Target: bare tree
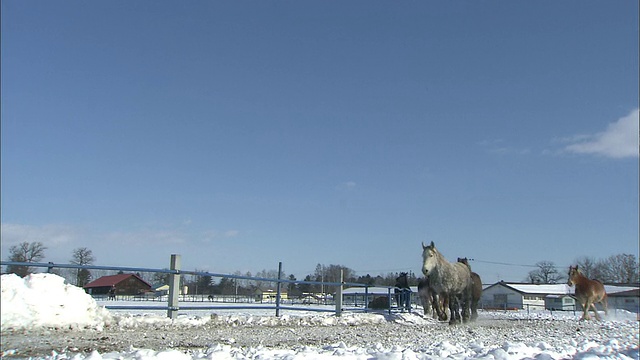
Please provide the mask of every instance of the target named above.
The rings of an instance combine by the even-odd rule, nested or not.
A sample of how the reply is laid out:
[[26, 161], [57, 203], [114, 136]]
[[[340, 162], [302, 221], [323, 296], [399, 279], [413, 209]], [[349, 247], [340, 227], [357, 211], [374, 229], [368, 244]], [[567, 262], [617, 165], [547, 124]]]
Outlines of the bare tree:
[[[85, 247], [73, 249], [72, 258], [70, 261], [71, 264], [80, 265], [82, 266], [87, 265], [92, 265], [95, 260], [91, 250]], [[91, 278], [91, 274], [90, 270], [86, 269], [77, 269], [76, 274], [76, 286], [81, 287], [85, 285], [89, 282]]]
[[586, 277], [590, 279], [600, 279], [598, 267], [598, 263], [595, 258], [591, 257], [584, 256], [575, 260], [575, 264], [579, 267], [581, 273]]
[[640, 281], [639, 276], [639, 266], [635, 256], [630, 254], [617, 254], [610, 257], [600, 263], [600, 270], [602, 273], [602, 281], [612, 283], [622, 283], [626, 284], [637, 283]]
[[554, 284], [559, 282], [563, 277], [558, 271], [554, 263], [550, 261], [541, 261], [535, 264], [539, 268], [529, 272], [528, 276], [528, 280], [532, 283]]
[[[10, 247], [8, 260], [14, 262], [38, 262], [44, 259], [44, 252], [47, 248], [40, 242], [36, 242], [32, 243], [26, 242], [21, 243]], [[14, 273], [22, 277], [23, 277], [33, 272], [31, 267], [18, 265], [7, 265], [7, 273]]]
[[[256, 273], [255, 277], [266, 279], [277, 279], [278, 275], [278, 270], [267, 270], [263, 269], [263, 270]], [[255, 284], [256, 288], [264, 290], [270, 288], [276, 288], [276, 282], [272, 282], [264, 280], [255, 280]], [[283, 270], [282, 275], [283, 279], [287, 277]]]

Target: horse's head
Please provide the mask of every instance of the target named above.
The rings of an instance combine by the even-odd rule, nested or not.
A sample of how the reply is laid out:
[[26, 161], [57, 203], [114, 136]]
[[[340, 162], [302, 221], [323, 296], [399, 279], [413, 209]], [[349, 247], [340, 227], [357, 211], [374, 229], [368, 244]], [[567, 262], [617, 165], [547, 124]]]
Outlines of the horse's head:
[[438, 256], [439, 254], [435, 246], [433, 240], [430, 245], [426, 246], [422, 242], [423, 251], [422, 255], [423, 261], [422, 271], [425, 276], [428, 276], [429, 272], [433, 270], [436, 266], [438, 261]]
[[567, 285], [572, 286], [576, 283], [576, 279], [577, 277], [580, 273], [578, 269], [578, 268], [577, 264], [575, 267], [571, 265], [568, 274], [568, 278]]

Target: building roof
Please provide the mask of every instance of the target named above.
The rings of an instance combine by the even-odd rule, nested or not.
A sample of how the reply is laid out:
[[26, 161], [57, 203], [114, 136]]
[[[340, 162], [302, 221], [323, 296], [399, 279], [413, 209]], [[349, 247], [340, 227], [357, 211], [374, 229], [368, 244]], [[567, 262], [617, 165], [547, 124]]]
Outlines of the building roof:
[[574, 293], [567, 284], [508, 284], [509, 286], [522, 293], [531, 294], [557, 294], [557, 295]]
[[[572, 295], [576, 292], [574, 287], [570, 287], [566, 284], [536, 284], [514, 283], [498, 282], [484, 289], [485, 290], [500, 285], [506, 287], [523, 294], [554, 295], [562, 295], [567, 294]], [[633, 296], [627, 292], [639, 291], [639, 287], [629, 286], [609, 285], [605, 285], [605, 290], [608, 295], [620, 294], [622, 296]]]
[[496, 286], [502, 286], [513, 290], [522, 294], [530, 294], [547, 295], [551, 294], [560, 295], [573, 293], [566, 284], [536, 284], [514, 283], [507, 283], [502, 281], [489, 286], [482, 291], [485, 291]]
[[160, 291], [169, 290], [169, 285], [165, 284], [158, 284], [153, 286], [152, 285], [152, 289], [154, 289], [156, 291]]
[[640, 287], [629, 286], [607, 285], [605, 285], [605, 290], [609, 296], [640, 296]]
[[135, 277], [145, 284], [151, 287], [151, 285], [141, 278], [135, 274], [118, 274], [116, 275], [104, 276], [97, 279], [85, 285], [84, 288], [110, 287], [114, 286], [123, 281], [131, 277]]

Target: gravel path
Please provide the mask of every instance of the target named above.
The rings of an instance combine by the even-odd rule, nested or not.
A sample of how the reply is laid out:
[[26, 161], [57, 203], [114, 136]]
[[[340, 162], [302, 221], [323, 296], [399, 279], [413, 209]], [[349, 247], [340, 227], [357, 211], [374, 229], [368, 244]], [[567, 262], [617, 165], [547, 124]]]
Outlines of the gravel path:
[[341, 323], [329, 325], [315, 324], [303, 324], [292, 321], [272, 324], [254, 323], [232, 323], [214, 318], [203, 325], [189, 326], [172, 324], [139, 326], [125, 326], [118, 324], [108, 326], [101, 330], [75, 330], [53, 329], [21, 331], [4, 331], [1, 335], [1, 347], [4, 358], [19, 358], [50, 355], [54, 352], [89, 353], [96, 350], [100, 353], [128, 351], [132, 348], [161, 350], [166, 349], [195, 350], [208, 348], [217, 344], [229, 345], [240, 348], [261, 347], [280, 349], [293, 349], [306, 346], [321, 347], [343, 343], [347, 346], [362, 347], [380, 347], [389, 348], [397, 346], [423, 352], [433, 346], [445, 341], [452, 343], [480, 344], [484, 347], [501, 346], [507, 341], [531, 344], [543, 343], [553, 347], [560, 347], [587, 341], [601, 342], [611, 338], [638, 343], [638, 324], [633, 322], [580, 322], [564, 320], [521, 320], [481, 319], [469, 325], [454, 326], [429, 320], [416, 322], [394, 319], [387, 319], [379, 323], [357, 324], [353, 325]]

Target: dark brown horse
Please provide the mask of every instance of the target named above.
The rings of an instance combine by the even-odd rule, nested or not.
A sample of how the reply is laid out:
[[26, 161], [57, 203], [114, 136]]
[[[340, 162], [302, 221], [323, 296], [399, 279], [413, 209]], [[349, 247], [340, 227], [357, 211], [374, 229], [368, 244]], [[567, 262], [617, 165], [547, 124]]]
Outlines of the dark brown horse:
[[[477, 311], [479, 301], [482, 295], [482, 282], [480, 277], [476, 272], [471, 272], [472, 285], [471, 302], [471, 321], [476, 320], [478, 316]], [[458, 258], [458, 262], [460, 262], [468, 266], [471, 271], [471, 269], [467, 257], [464, 258]]]
[[577, 265], [575, 266], [570, 266], [568, 277], [568, 285], [570, 286], [575, 285], [575, 296], [583, 308], [583, 313], [582, 320], [589, 320], [590, 316], [589, 312], [591, 307], [595, 314], [596, 320], [601, 320], [601, 319], [595, 306], [596, 303], [600, 303], [603, 307], [606, 316], [607, 314], [607, 295], [604, 286], [600, 281], [588, 279], [579, 270]]
[[397, 306], [404, 311], [404, 310], [411, 311], [411, 304], [410, 306], [411, 299], [411, 290], [408, 281], [408, 272], [401, 272], [399, 276], [396, 278], [396, 282], [394, 290], [394, 293]]

